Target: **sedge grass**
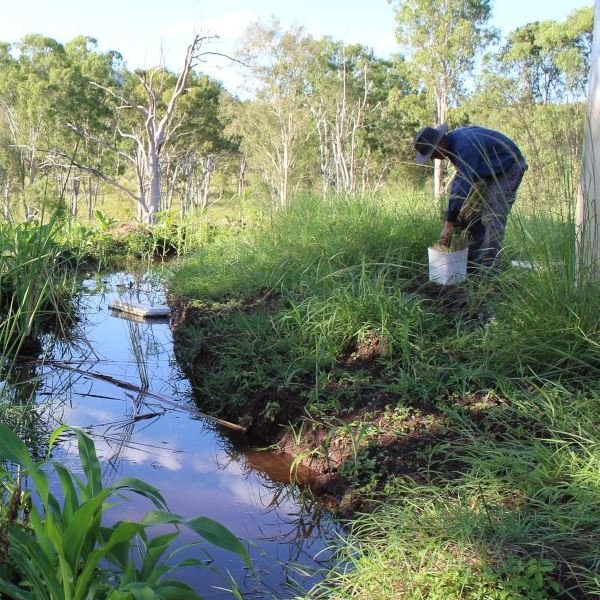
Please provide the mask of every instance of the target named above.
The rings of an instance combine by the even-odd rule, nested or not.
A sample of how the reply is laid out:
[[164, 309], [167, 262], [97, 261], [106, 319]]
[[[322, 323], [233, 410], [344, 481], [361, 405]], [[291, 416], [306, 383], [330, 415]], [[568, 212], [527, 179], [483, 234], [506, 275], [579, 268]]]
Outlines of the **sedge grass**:
[[515, 393], [507, 409], [488, 415], [485, 427], [477, 427], [459, 411], [449, 410], [447, 417], [457, 436], [455, 442], [440, 451], [450, 462], [462, 461], [463, 471], [454, 475], [439, 468], [445, 464], [442, 455], [430, 472], [431, 484], [397, 481], [378, 511], [358, 519], [340, 558], [340, 565], [325, 583], [314, 588], [307, 598], [352, 598], [566, 598], [595, 597], [598, 593], [597, 554], [600, 532], [600, 517], [596, 508], [600, 494], [598, 416], [598, 387], [574, 395], [560, 386], [548, 384], [537, 393], [524, 397]]
[[[308, 285], [326, 283], [326, 278], [341, 269], [357, 266], [365, 259], [384, 261], [395, 254], [401, 253], [405, 260], [423, 261], [426, 255], [427, 240], [434, 237], [435, 223], [431, 217], [432, 211], [431, 202], [422, 213], [415, 209], [416, 205], [424, 206], [424, 202], [404, 202], [400, 205], [390, 202], [383, 206], [375, 200], [343, 198], [324, 201], [318, 198], [307, 197], [296, 201], [288, 211], [277, 213], [254, 228], [235, 232], [235, 237], [223, 238], [183, 264], [174, 275], [172, 286], [174, 293], [188, 297], [217, 300], [233, 296], [242, 297], [268, 289], [274, 290], [295, 289], [300, 291]], [[396, 218], [398, 210], [410, 210], [403, 219]], [[407, 235], [412, 228], [412, 235]]]
[[69, 300], [75, 289], [76, 283], [73, 276], [74, 266], [74, 256], [56, 241], [62, 224], [55, 214], [46, 224], [28, 222], [17, 225], [7, 224], [0, 225], [0, 243], [3, 249], [0, 258], [0, 286], [2, 290], [0, 307], [3, 317], [0, 327], [0, 341], [3, 357], [11, 356], [18, 352], [24, 340], [36, 337], [41, 331], [44, 323], [51, 321], [56, 328], [66, 328], [72, 316]]
[[[311, 420], [330, 425], [366, 403], [373, 411], [388, 405], [409, 410], [432, 405], [445, 427], [433, 440], [425, 435], [420, 467], [415, 477], [391, 478], [385, 484], [386, 499], [377, 513], [359, 518], [337, 570], [308, 597], [349, 598], [563, 598], [595, 597], [599, 589], [596, 554], [600, 524], [595, 508], [598, 500], [598, 394], [600, 318], [597, 311], [600, 283], [575, 278], [575, 231], [570, 214], [528, 211], [512, 218], [505, 256], [532, 261], [534, 269], [507, 268], [495, 278], [474, 278], [463, 287], [464, 302], [458, 308], [442, 297], [432, 297], [419, 292], [425, 279], [425, 251], [440, 229], [434, 209], [408, 196], [400, 199], [321, 201], [309, 199], [230, 240], [225, 239], [186, 262], [174, 276], [172, 290], [204, 308], [202, 330], [189, 331], [189, 360], [202, 351], [200, 396], [217, 398], [220, 411], [235, 403], [234, 415], [253, 390], [284, 390], [302, 399]], [[379, 350], [366, 367], [347, 368], [349, 356], [372, 338], [379, 341]], [[501, 399], [497, 404], [472, 411], [464, 401], [488, 394]], [[355, 462], [345, 470], [361, 482], [359, 447]], [[492, 319], [477, 318], [482, 307], [494, 315]]]

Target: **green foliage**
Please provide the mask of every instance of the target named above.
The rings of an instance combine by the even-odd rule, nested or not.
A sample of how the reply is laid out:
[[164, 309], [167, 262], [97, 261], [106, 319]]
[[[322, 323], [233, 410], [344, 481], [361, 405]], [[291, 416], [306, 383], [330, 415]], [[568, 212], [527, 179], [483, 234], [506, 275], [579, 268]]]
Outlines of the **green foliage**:
[[58, 229], [58, 236], [62, 245], [71, 249], [85, 264], [102, 269], [109, 267], [120, 267], [133, 261], [142, 260], [150, 264], [157, 260], [164, 260], [190, 252], [204, 246], [230, 227], [224, 223], [215, 224], [209, 217], [190, 214], [182, 217], [171, 211], [158, 212], [156, 223], [150, 226], [132, 225], [123, 225], [104, 211], [96, 209], [94, 223], [87, 225], [80, 223], [71, 223]]
[[590, 65], [593, 19], [593, 8], [590, 6], [574, 11], [562, 22], [550, 20], [531, 23], [518, 28], [509, 35], [505, 45], [496, 58], [504, 81], [509, 87], [514, 86], [514, 99], [518, 101], [526, 101], [531, 104], [540, 103], [560, 102], [566, 99], [580, 99], [585, 93]]
[[284, 207], [298, 193], [313, 193], [318, 190], [324, 193], [347, 194], [376, 189], [391, 166], [401, 160], [408, 148], [404, 141], [415, 122], [414, 114], [401, 113], [399, 105], [410, 106], [402, 100], [412, 92], [404, 60], [390, 61], [376, 58], [371, 49], [359, 44], [349, 45], [327, 38], [315, 39], [299, 26], [284, 31], [274, 18], [268, 25], [254, 24], [246, 31], [240, 56], [250, 65], [256, 86], [256, 100], [236, 104], [233, 108], [229, 131], [240, 138], [240, 148], [249, 162], [256, 168], [261, 184], [267, 191], [272, 201]]
[[[70, 431], [77, 439], [83, 479], [79, 478], [58, 462], [49, 459], [39, 462], [34, 461], [22, 441], [6, 425], [0, 424], [0, 457], [23, 468], [16, 479], [4, 468], [0, 474], [12, 500], [4, 509], [2, 534], [5, 553], [14, 572], [12, 580], [0, 578], [0, 591], [11, 599], [25, 600], [109, 598], [115, 600], [151, 598], [201, 598], [188, 586], [170, 576], [179, 567], [204, 565], [200, 560], [188, 560], [177, 563], [172, 562], [171, 542], [179, 535], [177, 531], [152, 538], [148, 537], [147, 528], [157, 525], [185, 526], [209, 543], [235, 553], [251, 567], [247, 551], [239, 540], [219, 523], [205, 517], [186, 519], [168, 511], [163, 497], [156, 488], [134, 478], [124, 478], [107, 487], [103, 485], [100, 466], [91, 438], [80, 428], [62, 426], [54, 432], [50, 441], [50, 450], [58, 437]], [[133, 493], [148, 499], [156, 508], [138, 522], [118, 522], [111, 526], [102, 524], [102, 516], [114, 497], [120, 497], [126, 493]], [[62, 499], [52, 493], [47, 470], [51, 466], [59, 477]], [[35, 494], [20, 488], [25, 475], [31, 480]]]
[[390, 2], [396, 7], [397, 37], [401, 46], [409, 51], [411, 63], [418, 81], [425, 87], [437, 105], [435, 116], [441, 122], [447, 119], [447, 108], [460, 98], [464, 88], [465, 79], [472, 69], [477, 53], [495, 38], [496, 32], [488, 25], [491, 14], [491, 5], [489, 0], [468, 1], [462, 0], [446, 0], [433, 2], [425, 0], [412, 0], [399, 2]]
[[15, 226], [8, 224], [0, 224], [0, 243], [3, 250], [0, 256], [0, 307], [3, 317], [0, 327], [0, 337], [6, 351], [12, 343], [20, 344], [24, 338], [33, 337], [39, 332], [44, 321], [49, 319], [60, 326], [66, 324], [71, 316], [69, 300], [75, 284], [71, 274], [76, 263], [76, 257], [57, 241], [61, 223], [56, 215], [46, 225], [31, 221]]
[[[101, 91], [89, 84], [90, 78], [102, 85], [115, 78], [118, 56], [111, 52], [104, 54], [97, 51], [95, 41], [88, 38], [77, 38], [65, 46], [50, 38], [36, 34], [26, 36], [18, 43], [4, 46], [0, 74], [1, 120], [9, 124], [9, 142], [18, 152], [19, 170], [10, 172], [15, 192], [37, 182], [44, 153], [40, 149], [56, 156], [71, 155], [76, 144], [76, 136], [67, 126], [68, 122], [99, 132], [105, 131], [111, 112], [104, 99]], [[106, 166], [101, 157], [81, 146], [78, 158], [84, 162], [90, 161], [96, 166]]]
[[567, 212], [577, 192], [582, 149], [585, 106], [583, 101], [589, 70], [593, 11], [591, 7], [577, 10], [562, 22], [554, 21], [535, 22], [517, 29], [511, 33], [502, 49], [488, 58], [487, 65], [478, 82], [476, 93], [454, 112], [453, 118], [459, 123], [476, 123], [501, 130], [517, 141], [529, 164], [529, 168], [520, 191], [521, 199], [526, 194], [528, 206], [554, 212]]
[[96, 209], [94, 212], [94, 216], [99, 225], [101, 232], [107, 232], [112, 226], [116, 225], [117, 221], [113, 218], [108, 217], [102, 210]]
[[[425, 170], [413, 168], [410, 139], [420, 126], [431, 121], [437, 104], [438, 117], [457, 125], [476, 122], [505, 130], [522, 146], [536, 176], [543, 175], [548, 183], [562, 155], [568, 154], [571, 166], [579, 163], [578, 146], [572, 136], [552, 135], [553, 114], [536, 112], [535, 105], [546, 103], [558, 112], [574, 112], [585, 91], [590, 58], [593, 12], [590, 6], [572, 12], [565, 20], [528, 23], [511, 32], [477, 75], [478, 98], [472, 103], [464, 84], [478, 58], [497, 37], [490, 25], [491, 7], [489, 0], [429, 2], [422, 0], [391, 2], [396, 14], [398, 40], [405, 55], [388, 60], [378, 59], [367, 46], [311, 36], [300, 26], [284, 30], [277, 20], [249, 27], [239, 47], [252, 75], [247, 84], [254, 99], [241, 102], [227, 93], [220, 84], [203, 75], [189, 73], [178, 106], [177, 133], [159, 147], [162, 198], [153, 197], [153, 209], [178, 207], [182, 213], [205, 210], [225, 196], [240, 202], [245, 189], [258, 199], [288, 204], [297, 193], [353, 193], [376, 190], [397, 180], [424, 178]], [[78, 202], [87, 201], [88, 216], [105, 191], [92, 191], [99, 185], [120, 190], [130, 202], [143, 193], [144, 185], [129, 197], [124, 190], [133, 190], [138, 182], [124, 155], [135, 161], [136, 138], [143, 139], [145, 127], [136, 110], [122, 110], [126, 98], [131, 106], [151, 105], [163, 115], [179, 74], [160, 67], [128, 72], [118, 51], [101, 52], [95, 39], [79, 35], [65, 44], [36, 33], [0, 47], [0, 178], [10, 191], [5, 215], [16, 218], [23, 202], [31, 209], [38, 200], [65, 196], [75, 216]], [[40, 199], [41, 180], [51, 182], [47, 196]]]

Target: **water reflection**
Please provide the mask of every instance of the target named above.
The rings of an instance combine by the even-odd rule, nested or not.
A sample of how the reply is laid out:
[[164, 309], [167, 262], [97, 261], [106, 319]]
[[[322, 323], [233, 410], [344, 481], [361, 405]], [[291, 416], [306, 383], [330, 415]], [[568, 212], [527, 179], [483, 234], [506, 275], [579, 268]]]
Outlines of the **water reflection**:
[[37, 364], [33, 362], [16, 362], [6, 366], [0, 370], [0, 376], [2, 380], [2, 392], [0, 396], [3, 422], [16, 432], [27, 445], [32, 456], [37, 459], [42, 459], [45, 455], [52, 426], [49, 421], [48, 414], [51, 410], [52, 406], [41, 407], [37, 401], [38, 393], [42, 384], [42, 378]]
[[[224, 551], [210, 550], [222, 571], [228, 570], [242, 586], [247, 598], [293, 598], [295, 586], [306, 587], [319, 578], [315, 571], [327, 563], [329, 540], [336, 537], [337, 526], [313, 499], [288, 482], [289, 463], [270, 454], [248, 448], [242, 437], [224, 435], [223, 428], [198, 416], [191, 399], [191, 389], [174, 360], [170, 327], [166, 321], [137, 321], [109, 314], [108, 303], [116, 299], [164, 305], [164, 295], [157, 275], [117, 274], [101, 280], [91, 279], [84, 282], [86, 293], [81, 300], [82, 315], [78, 343], [48, 344], [44, 362], [28, 361], [12, 376], [20, 381], [5, 381], [10, 393], [4, 397], [18, 407], [20, 398], [36, 397], [39, 409], [31, 412], [38, 421], [29, 427], [45, 434], [60, 423], [83, 426], [94, 438], [98, 455], [103, 462], [106, 484], [121, 476], [138, 477], [160, 488], [173, 512], [186, 516], [204, 515], [218, 520], [251, 544], [251, 554], [261, 581], [249, 576], [241, 562]], [[194, 568], [182, 572], [181, 576], [195, 586], [207, 599], [231, 598], [231, 594], [217, 587], [228, 587], [222, 576], [210, 570]], [[143, 498], [133, 498], [108, 512], [111, 519], [140, 519], [150, 507]], [[76, 441], [66, 436], [57, 452], [70, 467], [78, 467]], [[182, 545], [197, 540], [185, 532], [180, 541]], [[188, 549], [179, 558], [193, 555], [198, 550]]]

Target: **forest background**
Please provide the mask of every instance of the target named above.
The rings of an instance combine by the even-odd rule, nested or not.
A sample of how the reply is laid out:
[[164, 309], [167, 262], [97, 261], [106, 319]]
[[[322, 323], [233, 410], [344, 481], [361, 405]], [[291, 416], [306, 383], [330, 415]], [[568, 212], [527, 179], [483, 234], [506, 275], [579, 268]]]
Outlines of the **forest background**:
[[[535, 205], [553, 189], [552, 201], [573, 199], [582, 142], [582, 109], [589, 68], [593, 14], [592, 7], [575, 9], [562, 20], [534, 21], [502, 34], [492, 24], [492, 3], [443, 1], [443, 10], [433, 12], [428, 2], [391, 2], [398, 53], [380, 59], [370, 46], [310, 35], [301, 25], [284, 26], [276, 19], [249, 23], [230, 55], [211, 32], [190, 37], [187, 57], [182, 56], [179, 71], [162, 66], [131, 70], [119, 51], [104, 51], [94, 37], [78, 36], [64, 43], [41, 34], [26, 34], [19, 41], [5, 40], [0, 47], [0, 187], [5, 220], [30, 218], [61, 198], [68, 200], [70, 214], [91, 219], [98, 209], [118, 220], [140, 219], [149, 223], [168, 210], [181, 214], [220, 205], [228, 216], [244, 207], [285, 207], [297, 194], [367, 194], [428, 183], [430, 171], [413, 166], [411, 140], [415, 131], [423, 125], [447, 120], [454, 126], [476, 123], [501, 129], [519, 142], [532, 167], [524, 186], [524, 196]], [[216, 61], [222, 73], [230, 67], [242, 71], [244, 80], [232, 91], [216, 78], [203, 73], [204, 66]], [[444, 184], [444, 173], [438, 172], [435, 181], [439, 192]]]

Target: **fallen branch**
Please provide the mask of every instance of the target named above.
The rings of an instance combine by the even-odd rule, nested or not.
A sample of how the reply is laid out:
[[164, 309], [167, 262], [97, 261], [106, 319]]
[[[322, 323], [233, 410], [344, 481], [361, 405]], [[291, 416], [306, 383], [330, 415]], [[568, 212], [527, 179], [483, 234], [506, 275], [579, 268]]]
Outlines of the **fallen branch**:
[[[187, 406], [183, 406], [161, 394], [144, 389], [141, 387], [126, 381], [123, 381], [108, 375], [75, 367], [62, 361], [47, 359], [42, 363], [58, 368], [73, 372], [96, 379], [108, 382], [120, 388], [125, 389], [154, 398], [174, 409], [185, 411], [194, 416], [209, 420], [234, 431], [246, 433], [247, 429], [237, 424], [201, 412], [194, 408]], [[41, 362], [34, 359], [30, 359], [34, 362]]]

